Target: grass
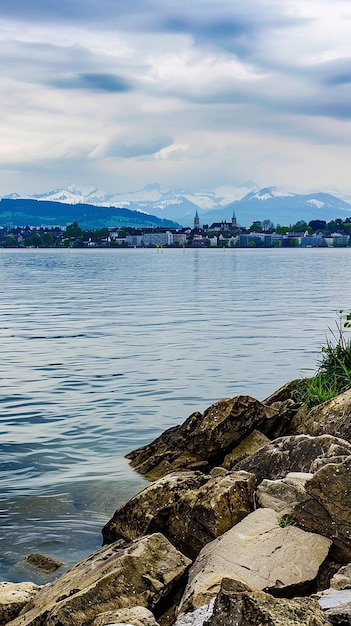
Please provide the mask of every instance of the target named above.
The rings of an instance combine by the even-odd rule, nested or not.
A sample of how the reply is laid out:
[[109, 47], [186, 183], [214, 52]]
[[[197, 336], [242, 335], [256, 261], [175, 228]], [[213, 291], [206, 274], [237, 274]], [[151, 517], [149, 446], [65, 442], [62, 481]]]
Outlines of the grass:
[[297, 525], [295, 520], [289, 515], [285, 514], [287, 515], [284, 515], [280, 518], [278, 520], [279, 525], [283, 528], [285, 528], [291, 526], [295, 526]]
[[303, 380], [296, 393], [295, 400], [303, 403], [309, 408], [325, 402], [350, 389], [351, 389], [351, 344], [350, 340], [346, 339], [345, 330], [351, 328], [351, 314], [345, 314], [341, 309], [336, 323], [337, 331], [333, 332], [330, 328], [332, 339], [327, 338], [326, 345], [321, 348], [322, 357], [319, 363], [317, 373], [311, 378]]

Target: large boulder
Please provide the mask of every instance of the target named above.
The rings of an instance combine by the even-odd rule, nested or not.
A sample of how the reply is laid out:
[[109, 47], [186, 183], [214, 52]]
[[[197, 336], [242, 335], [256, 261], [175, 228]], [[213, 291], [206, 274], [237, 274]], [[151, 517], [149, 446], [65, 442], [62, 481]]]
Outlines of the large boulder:
[[12, 620], [15, 619], [20, 612], [39, 591], [40, 587], [30, 582], [17, 583], [5, 582], [0, 582], [0, 626], [3, 626]]
[[257, 487], [257, 501], [262, 506], [269, 506], [281, 515], [289, 515], [297, 525], [305, 530], [318, 533], [332, 540], [333, 544], [331, 554], [336, 561], [347, 564], [351, 559], [351, 455], [340, 462], [325, 464], [314, 473], [288, 474], [285, 478], [272, 481], [265, 480]]
[[330, 622], [324, 615], [316, 600], [311, 598], [279, 599], [261, 591], [241, 592], [237, 591], [235, 582], [229, 579], [224, 579], [219, 593], [215, 601], [213, 612], [209, 619], [204, 622], [204, 626], [251, 626], [330, 626]]
[[295, 505], [292, 515], [300, 527], [318, 533], [333, 540], [333, 555], [336, 560], [347, 564], [351, 559], [351, 455], [341, 462], [327, 464], [314, 473], [311, 479], [306, 481], [304, 488], [308, 497]]
[[152, 532], [161, 532], [182, 552], [191, 558], [195, 558], [203, 546], [232, 527], [254, 509], [255, 475], [244, 472], [228, 472], [222, 468], [217, 468], [208, 475], [193, 471], [172, 473], [152, 483], [115, 512], [113, 516], [103, 529], [104, 542], [108, 543], [120, 538], [132, 540]]
[[12, 622], [10, 626], [82, 626], [90, 626], [95, 618], [103, 612], [138, 606], [155, 610], [173, 591], [191, 563], [189, 559], [182, 554], [161, 534], [153, 534], [131, 543], [120, 541], [102, 548], [66, 572], [59, 578], [43, 587], [17, 618]]
[[199, 469], [207, 471], [217, 465], [221, 465], [225, 456], [249, 434], [256, 428], [268, 436], [280, 418], [279, 410], [268, 406], [249, 396], [237, 396], [230, 399], [220, 400], [205, 410], [203, 414], [195, 412], [181, 425], [168, 429], [151, 443], [127, 454], [132, 466], [139, 472], [146, 475], [151, 479], [157, 479], [173, 471], [181, 469]]
[[219, 591], [222, 580], [226, 577], [243, 583], [252, 589], [263, 590], [286, 596], [291, 594], [308, 590], [316, 578], [321, 565], [327, 556], [332, 541], [314, 533], [308, 533], [294, 526], [281, 527], [278, 513], [268, 509], [257, 509], [234, 527], [203, 548], [190, 570], [188, 582], [180, 606], [180, 613], [192, 611], [209, 602]]
[[311, 409], [305, 407], [301, 407], [294, 417], [290, 426], [291, 432], [302, 433], [313, 435], [321, 435], [326, 433], [346, 440], [351, 443], [351, 389], [332, 399]]
[[325, 434], [320, 436], [300, 435], [291, 435], [278, 438], [262, 447], [251, 455], [235, 464], [232, 469], [236, 471], [241, 470], [254, 473], [259, 484], [263, 479], [277, 479], [285, 477], [290, 472], [312, 472], [319, 467], [332, 461], [341, 461], [351, 454], [351, 444], [334, 436]]

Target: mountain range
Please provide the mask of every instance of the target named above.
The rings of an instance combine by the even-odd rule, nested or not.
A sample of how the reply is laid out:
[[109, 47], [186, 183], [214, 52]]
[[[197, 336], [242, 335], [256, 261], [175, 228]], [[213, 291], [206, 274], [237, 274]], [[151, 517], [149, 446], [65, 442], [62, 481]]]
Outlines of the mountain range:
[[[249, 227], [253, 221], [269, 219], [275, 224], [288, 225], [293, 224], [300, 220], [322, 219], [328, 221], [338, 218], [345, 219], [351, 216], [351, 203], [331, 193], [318, 192], [307, 194], [298, 194], [273, 186], [259, 189], [256, 184], [250, 182], [240, 187], [222, 186], [213, 191], [195, 192], [171, 189], [155, 183], [146, 186], [141, 190], [124, 193], [106, 193], [94, 187], [79, 187], [73, 184], [64, 189], [58, 189], [45, 193], [28, 196], [13, 194], [1, 198], [0, 207], [0, 224], [9, 221], [8, 209], [12, 206], [12, 212], [18, 220], [25, 206], [37, 215], [38, 224], [44, 224], [45, 214], [49, 212], [49, 223], [66, 224], [75, 220], [85, 228], [99, 228], [105, 225], [148, 227], [162, 226], [166, 227], [183, 226], [193, 226], [194, 216], [197, 211], [201, 225], [230, 220], [235, 212], [238, 224]], [[25, 211], [25, 220], [31, 216]]]

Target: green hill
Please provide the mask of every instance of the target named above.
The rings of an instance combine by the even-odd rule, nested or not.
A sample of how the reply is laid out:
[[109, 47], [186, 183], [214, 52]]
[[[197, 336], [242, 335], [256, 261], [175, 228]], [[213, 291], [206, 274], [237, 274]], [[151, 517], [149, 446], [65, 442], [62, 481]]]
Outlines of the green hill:
[[68, 204], [64, 203], [29, 199], [7, 199], [3, 198], [0, 202], [0, 225], [4, 226], [10, 223], [14, 226], [65, 226], [75, 221], [84, 229], [97, 229], [109, 227], [155, 228], [175, 228], [180, 227], [178, 223], [138, 211], [115, 207], [99, 207], [87, 204]]

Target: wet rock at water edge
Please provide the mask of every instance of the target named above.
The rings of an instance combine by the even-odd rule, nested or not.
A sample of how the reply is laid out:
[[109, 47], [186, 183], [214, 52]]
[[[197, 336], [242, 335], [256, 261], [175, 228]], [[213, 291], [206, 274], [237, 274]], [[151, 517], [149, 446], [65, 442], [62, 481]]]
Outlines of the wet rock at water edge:
[[239, 522], [254, 509], [255, 476], [246, 472], [228, 472], [223, 468], [215, 468], [209, 475], [187, 471], [171, 473], [149, 485], [117, 511], [103, 529], [104, 542], [108, 543], [121, 537], [130, 540], [152, 532], [161, 532], [182, 552], [192, 559], [196, 557], [203, 546]]
[[192, 561], [182, 554], [160, 533], [144, 537], [131, 543], [120, 541], [102, 548], [41, 589], [16, 619], [12, 622], [11, 626], [37, 626], [43, 624], [54, 626], [89, 626], [101, 613], [139, 606], [154, 610], [170, 596], [170, 601], [173, 594]]
[[199, 469], [207, 471], [216, 466], [222, 464], [225, 456], [254, 430], [257, 429], [268, 436], [280, 419], [280, 415], [277, 409], [265, 405], [252, 397], [242, 395], [230, 399], [220, 400], [205, 410], [203, 414], [198, 412], [193, 413], [183, 424], [169, 429], [151, 443], [127, 454], [132, 466], [139, 472], [147, 476], [151, 479], [157, 479], [175, 470], [184, 469]]
[[64, 565], [64, 563], [53, 558], [39, 553], [33, 553], [24, 558], [24, 560], [33, 566], [47, 573], [53, 573], [55, 572]]

